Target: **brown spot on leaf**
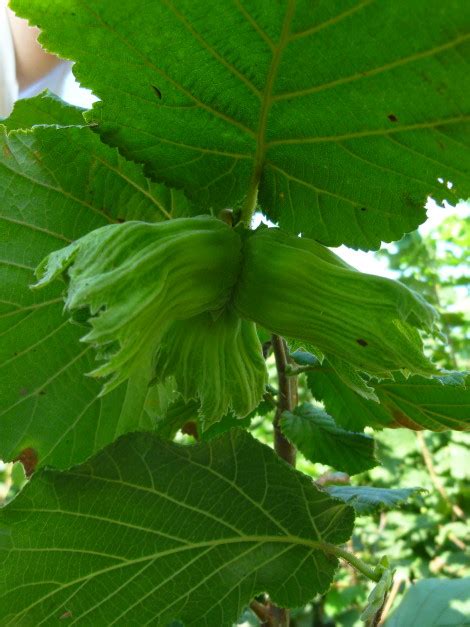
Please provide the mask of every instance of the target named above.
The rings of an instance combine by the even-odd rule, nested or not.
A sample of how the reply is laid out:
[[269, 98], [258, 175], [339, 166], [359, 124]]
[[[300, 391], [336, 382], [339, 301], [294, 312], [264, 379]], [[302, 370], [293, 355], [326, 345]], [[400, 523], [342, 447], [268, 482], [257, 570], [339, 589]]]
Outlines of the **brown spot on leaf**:
[[19, 455], [13, 461], [20, 461], [24, 468], [26, 476], [29, 477], [33, 474], [38, 462], [38, 455], [35, 449], [31, 447], [27, 447], [21, 451]]
[[355, 341], [361, 346], [368, 346], [368, 342], [365, 340], [361, 338], [360, 338]]
[[398, 122], [398, 118], [394, 114], [390, 114], [386, 117], [388, 117], [389, 121], [393, 122], [395, 122], [393, 123]]
[[28, 389], [24, 387], [22, 388], [20, 388], [19, 393], [20, 396], [26, 396], [28, 393]]
[[73, 617], [72, 616], [72, 612], [68, 611], [66, 611], [58, 618], [61, 620], [69, 618]]
[[3, 145], [3, 154], [5, 158], [8, 158], [12, 156], [12, 152], [8, 145]]
[[416, 431], [422, 431], [424, 427], [415, 422], [410, 418], [405, 413], [400, 410], [396, 408], [388, 408], [394, 419], [394, 421], [387, 426], [390, 428], [400, 428], [404, 427]]
[[225, 208], [220, 211], [218, 215], [218, 218], [230, 226], [232, 226], [234, 222], [234, 215], [233, 210], [229, 208]]
[[420, 199], [415, 199], [412, 195], [407, 192], [401, 194], [401, 196], [404, 204], [409, 208], [413, 210], [420, 209], [421, 211], [423, 204]]

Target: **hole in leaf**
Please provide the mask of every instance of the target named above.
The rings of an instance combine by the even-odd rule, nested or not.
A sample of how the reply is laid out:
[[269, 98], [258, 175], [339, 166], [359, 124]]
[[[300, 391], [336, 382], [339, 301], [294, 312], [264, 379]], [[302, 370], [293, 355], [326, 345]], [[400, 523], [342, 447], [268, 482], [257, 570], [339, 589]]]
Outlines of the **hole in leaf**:
[[398, 118], [393, 114], [390, 114], [387, 116], [390, 121], [393, 122], [398, 122]]
[[160, 101], [162, 98], [162, 94], [159, 88], [153, 85], [151, 86], [155, 94]]
[[369, 343], [365, 340], [360, 338], [356, 340], [359, 345], [363, 346], [367, 346], [368, 344]]
[[185, 423], [181, 429], [181, 433], [192, 436], [195, 440], [199, 440], [199, 436], [197, 428], [197, 424], [193, 421], [190, 421]]

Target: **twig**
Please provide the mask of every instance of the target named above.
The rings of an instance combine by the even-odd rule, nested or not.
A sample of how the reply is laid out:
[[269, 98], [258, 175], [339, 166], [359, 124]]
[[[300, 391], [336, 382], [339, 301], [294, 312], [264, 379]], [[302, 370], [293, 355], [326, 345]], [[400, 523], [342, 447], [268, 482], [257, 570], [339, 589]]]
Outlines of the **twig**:
[[250, 607], [255, 614], [261, 621], [261, 627], [288, 627], [289, 623], [289, 614], [288, 610], [276, 606], [267, 600], [267, 604], [263, 604], [256, 600], [254, 600], [250, 603]]
[[279, 456], [292, 466], [295, 466], [296, 460], [296, 449], [285, 437], [280, 428], [280, 420], [281, 416], [284, 411], [292, 411], [295, 407], [297, 403], [297, 379], [292, 376], [288, 376], [286, 370], [289, 364], [287, 355], [286, 346], [284, 339], [276, 335], [272, 335], [272, 342], [278, 377], [278, 386], [279, 390], [277, 408], [273, 423], [274, 429], [274, 440], [275, 450]]
[[401, 585], [406, 579], [398, 574], [394, 579], [392, 587], [380, 614], [380, 618], [377, 624], [379, 627], [384, 624], [387, 617], [391, 609], [395, 599], [399, 591]]
[[254, 599], [250, 604], [251, 609], [260, 620], [263, 625], [271, 625], [271, 617], [269, 607], [260, 602]]
[[449, 533], [447, 537], [448, 537], [448, 539], [462, 551], [466, 551], [467, 547], [465, 543], [461, 540], [454, 534], [453, 533]]
[[[288, 376], [286, 370], [289, 364], [286, 347], [284, 339], [276, 335], [272, 335], [272, 346], [275, 358], [278, 380], [278, 390], [275, 416], [273, 421], [274, 433], [274, 447], [277, 454], [288, 463], [295, 467], [296, 459], [296, 449], [285, 437], [280, 428], [280, 419], [284, 411], [292, 411], [297, 404], [297, 378], [294, 376]], [[263, 612], [267, 611], [269, 616], [267, 621], [263, 618], [265, 627], [288, 627], [290, 622], [290, 614], [288, 609], [282, 608], [270, 603], [261, 608], [256, 605], [252, 609], [259, 616], [256, 610]]]
[[462, 520], [466, 519], [465, 514], [461, 508], [457, 504], [453, 503], [445, 488], [435, 470], [432, 459], [432, 455], [426, 444], [424, 436], [422, 432], [417, 432], [416, 435], [421, 451], [422, 456], [429, 473], [431, 481], [438, 492], [451, 509], [454, 515]]

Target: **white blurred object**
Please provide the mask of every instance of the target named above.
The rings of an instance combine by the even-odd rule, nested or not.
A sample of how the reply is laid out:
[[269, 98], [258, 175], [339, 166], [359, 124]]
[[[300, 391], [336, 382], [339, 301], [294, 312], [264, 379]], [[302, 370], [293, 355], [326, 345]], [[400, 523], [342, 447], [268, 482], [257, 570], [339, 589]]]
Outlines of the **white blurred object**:
[[432, 198], [428, 198], [426, 206], [427, 212], [427, 220], [419, 227], [419, 231], [423, 236], [427, 236], [441, 224], [443, 220], [451, 216], [455, 216], [463, 221], [467, 221], [470, 217], [470, 202], [462, 200], [455, 207], [444, 201], [443, 206], [438, 205]]
[[98, 99], [92, 92], [92, 91], [81, 86], [75, 78], [72, 72], [72, 63], [64, 61], [46, 76], [21, 92], [19, 98], [29, 98], [47, 89], [54, 93], [68, 103], [88, 110]]
[[64, 99], [64, 88], [69, 75], [71, 74], [71, 64], [64, 61], [41, 79], [20, 92], [19, 98], [30, 98], [47, 89]]
[[18, 87], [16, 79], [16, 72], [14, 50], [6, 8], [0, 5], [0, 118], [8, 116], [12, 108], [14, 102], [18, 96]]
[[10, 23], [5, 2], [1, 2], [0, 7], [0, 118], [5, 118], [10, 114], [14, 103], [18, 98], [26, 98], [34, 96], [47, 88], [60, 97], [64, 97], [64, 89], [68, 77], [71, 73], [71, 64], [65, 61], [61, 63], [50, 72], [46, 76], [29, 86], [20, 93], [19, 92], [16, 74], [15, 52]]
[[92, 104], [99, 99], [94, 95], [92, 91], [81, 86], [75, 78], [71, 70], [70, 70], [67, 75], [63, 84], [61, 97], [68, 103], [87, 109], [91, 108]]
[[72, 63], [68, 62], [63, 62], [45, 77], [20, 93], [20, 98], [28, 98], [37, 94], [46, 89], [48, 89], [68, 103], [88, 110], [98, 99], [90, 90], [82, 87], [75, 78], [72, 72]]

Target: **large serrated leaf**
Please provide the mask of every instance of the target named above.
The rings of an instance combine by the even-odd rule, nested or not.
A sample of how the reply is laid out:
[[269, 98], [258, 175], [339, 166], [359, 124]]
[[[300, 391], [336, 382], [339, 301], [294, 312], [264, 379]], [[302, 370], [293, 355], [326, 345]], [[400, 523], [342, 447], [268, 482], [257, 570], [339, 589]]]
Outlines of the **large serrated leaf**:
[[149, 434], [126, 435], [86, 464], [65, 473], [42, 470], [13, 502], [0, 513], [0, 583], [0, 623], [5, 624], [40, 624], [67, 617], [82, 625], [166, 624], [176, 617], [187, 625], [230, 626], [253, 596], [266, 590], [280, 606], [301, 605], [329, 586], [337, 563], [334, 544], [346, 542], [352, 530], [353, 510], [316, 489], [309, 479], [280, 460], [270, 449], [239, 429], [205, 444], [188, 447], [162, 441]]
[[469, 431], [470, 427], [470, 376], [464, 372], [451, 372], [431, 378], [416, 376], [405, 377], [398, 372], [394, 373], [395, 380], [367, 381], [374, 389], [380, 403], [368, 400], [358, 395], [340, 379], [333, 369], [329, 367], [328, 362], [308, 374], [308, 382], [313, 395], [324, 403], [327, 410], [339, 424], [348, 429], [362, 429], [366, 426], [395, 428], [404, 427], [415, 430], [427, 429], [432, 431], [459, 430]]
[[0, 156], [0, 234], [2, 245], [0, 264], [0, 327], [1, 339], [0, 362], [0, 457], [7, 460], [14, 458], [25, 449], [34, 449], [40, 463], [64, 467], [81, 461], [114, 439], [117, 434], [142, 427], [139, 417], [146, 390], [135, 381], [133, 386], [123, 385], [114, 395], [104, 399], [97, 399], [101, 385], [83, 376], [95, 366], [91, 349], [78, 342], [84, 330], [70, 324], [63, 314], [62, 287], [59, 283], [39, 293], [28, 289], [34, 281], [34, 268], [45, 255], [96, 228], [123, 219], [160, 220], [169, 209], [173, 191], [145, 179], [140, 166], [129, 162], [101, 142], [99, 137], [86, 127], [55, 128], [43, 126], [27, 132], [2, 133]]
[[[106, 0], [85, 3], [74, 0], [13, 0], [13, 8], [45, 30], [40, 38], [46, 48], [76, 61], [75, 75], [102, 99], [87, 118], [96, 122], [103, 137], [133, 159], [145, 162], [152, 175], [184, 189], [207, 210], [253, 204], [259, 184], [259, 204], [269, 217], [295, 233], [302, 232], [332, 246], [342, 243], [367, 249], [400, 237], [425, 219], [424, 205], [427, 196], [454, 201], [470, 195], [469, 123], [469, 75], [467, 61], [470, 4], [457, 0], [393, 0], [330, 0], [313, 3], [309, 0], [250, 0], [194, 2], [190, 0], [162, 0], [152, 3], [127, 0], [111, 4]], [[444, 182], [453, 181], [452, 190]]]
[[415, 627], [419, 625], [430, 627], [461, 627], [469, 624], [470, 610], [470, 578], [453, 579], [437, 578], [419, 580], [408, 589], [401, 603], [385, 623], [385, 627]]

